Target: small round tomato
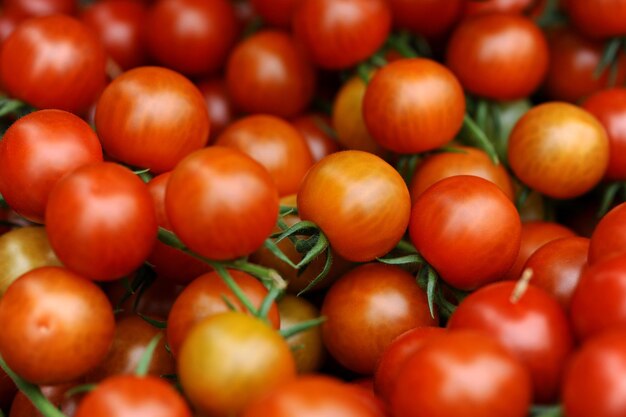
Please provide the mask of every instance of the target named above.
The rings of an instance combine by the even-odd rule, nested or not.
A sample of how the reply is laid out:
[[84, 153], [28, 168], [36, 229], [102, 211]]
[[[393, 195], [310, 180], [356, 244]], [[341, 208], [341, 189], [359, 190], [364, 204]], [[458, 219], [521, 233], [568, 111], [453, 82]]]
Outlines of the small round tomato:
[[366, 126], [374, 139], [383, 147], [398, 153], [416, 153], [435, 149], [451, 141], [461, 128], [465, 113], [465, 100], [462, 88], [455, 76], [446, 67], [428, 59], [416, 58], [394, 61], [376, 72], [368, 86], [363, 101], [363, 115]]
[[626, 35], [626, 8], [623, 0], [597, 0], [592, 3], [584, 0], [567, 0], [567, 11], [574, 26], [587, 36], [591, 38], [607, 38]]
[[244, 40], [235, 47], [229, 58], [226, 71], [226, 78], [230, 94], [237, 107], [250, 113], [267, 113], [283, 117], [295, 116], [304, 110], [313, 97], [315, 86], [315, 70], [305, 57], [301, 50], [288, 33], [280, 31], [266, 30], [257, 33]]
[[331, 126], [331, 120], [326, 116], [319, 114], [310, 113], [298, 117], [291, 121], [292, 125], [302, 134], [308, 147], [314, 162], [317, 162], [326, 156], [338, 151], [339, 147], [337, 142], [334, 138], [334, 132]]
[[293, 15], [297, 6], [303, 0], [251, 0], [250, 2], [257, 13], [262, 17], [263, 21], [271, 25], [285, 28], [289, 28], [291, 25]]
[[592, 234], [589, 249], [589, 264], [592, 265], [611, 258], [626, 252], [626, 203], [622, 203], [614, 208], [601, 219]]
[[87, 394], [80, 404], [74, 417], [117, 417], [140, 416], [163, 417], [191, 417], [192, 413], [182, 396], [169, 384], [162, 379], [154, 376], [142, 377], [126, 375], [108, 378], [99, 384], [94, 390]]
[[87, 109], [97, 98], [104, 87], [106, 79], [105, 69], [106, 55], [104, 48], [97, 37], [86, 25], [71, 17], [62, 15], [54, 15], [29, 19], [18, 26], [3, 44], [0, 54], [0, 75], [3, 87], [12, 96], [41, 109], [54, 108], [74, 112], [81, 112]]
[[405, 233], [410, 214], [410, 197], [407, 187], [402, 178], [394, 168], [377, 156], [362, 151], [344, 151], [329, 155], [311, 168], [302, 183], [296, 199], [300, 217], [304, 220], [309, 220], [317, 224], [328, 238], [331, 246], [339, 255], [348, 260], [358, 262], [367, 262], [387, 253], [396, 245]]
[[300, 42], [315, 64], [325, 69], [343, 69], [353, 66], [373, 54], [382, 46], [390, 31], [392, 18], [388, 5], [384, 0], [302, 0], [296, 9], [292, 20], [294, 36]]
[[434, 0], [389, 0], [388, 2], [392, 13], [394, 26], [404, 29], [407, 29], [416, 34], [425, 36], [429, 38], [438, 38], [447, 33], [454, 25], [460, 17], [463, 9], [463, 0], [450, 0], [446, 1]]
[[140, 266], [148, 257], [156, 240], [157, 226], [153, 202], [146, 185], [131, 171], [124, 167], [110, 162], [104, 162], [84, 166], [63, 177], [55, 186], [50, 194], [46, 210], [46, 229], [51, 246], [62, 263], [71, 270], [94, 280], [113, 280], [118, 279], [130, 273]]
[[464, 17], [493, 13], [513, 13], [520, 14], [529, 9], [536, 0], [470, 0], [465, 2]]
[[528, 372], [522, 364], [493, 339], [483, 334], [472, 331], [454, 331], [436, 335], [426, 340], [423, 344], [406, 363], [398, 376], [395, 388], [391, 396], [391, 408], [393, 417], [503, 417], [523, 417], [527, 415], [531, 399], [531, 382]]
[[229, 93], [225, 79], [211, 78], [198, 83], [197, 86], [204, 98], [206, 103], [211, 124], [211, 131], [210, 138], [212, 142], [236, 117], [236, 110]]
[[446, 62], [450, 69], [454, 72], [465, 89], [474, 94], [496, 100], [514, 100], [527, 97], [538, 88], [547, 71], [549, 55], [547, 43], [540, 29], [528, 18], [511, 14], [489, 14], [464, 21], [457, 27], [448, 44]]
[[258, 162], [267, 169], [276, 184], [280, 197], [296, 193], [304, 176], [313, 164], [312, 157], [304, 138], [296, 128], [289, 123], [277, 117], [266, 115], [252, 115], [241, 119], [228, 126], [216, 140], [214, 145], [234, 148], [239, 150]]
[[0, 304], [0, 320], [3, 324], [3, 330], [0, 334], [0, 353], [10, 368], [19, 375], [32, 383], [48, 385], [73, 381], [85, 374], [103, 360], [113, 340], [115, 323], [110, 303], [101, 289], [88, 280], [64, 268], [56, 267], [41, 267], [22, 276], [10, 286], [4, 295]]
[[502, 278], [513, 264], [520, 248], [521, 222], [515, 206], [497, 186], [490, 182], [478, 177], [464, 175], [451, 177], [438, 182], [426, 190], [417, 200], [413, 206], [409, 228], [410, 235], [414, 245], [428, 263], [432, 265], [443, 279], [454, 287], [463, 290], [471, 290]]
[[12, 209], [32, 221], [43, 222], [48, 197], [52, 188], [62, 176], [83, 165], [103, 161], [101, 145], [96, 135], [87, 123], [71, 113], [59, 110], [41, 110], [24, 116], [11, 125], [4, 135], [0, 144], [0, 192]]
[[190, 153], [205, 146], [209, 137], [210, 124], [207, 108], [202, 95], [192, 83], [180, 74], [164, 68], [152, 67], [141, 67], [126, 72], [117, 78], [105, 89], [97, 103], [95, 118], [96, 129], [105, 151], [111, 157], [131, 165], [149, 169], [156, 173], [160, 173], [173, 169], [176, 164]]
[[582, 109], [570, 104], [558, 102], [548, 102], [535, 107], [527, 112], [516, 125], [509, 137], [508, 158], [511, 169], [522, 182], [534, 189], [551, 197], [563, 199], [579, 196], [593, 188], [602, 178], [606, 170], [609, 157], [609, 143], [606, 132], [594, 116]]
[[183, 343], [178, 359], [179, 378], [186, 395], [200, 412], [218, 417], [237, 415], [253, 402], [268, 394], [276, 387], [294, 378], [296, 373], [295, 361], [288, 345], [277, 332], [258, 319], [236, 312], [227, 312], [208, 317], [194, 326]]
[[321, 314], [328, 319], [322, 324], [322, 334], [325, 346], [333, 357], [342, 365], [348, 369], [363, 374], [373, 374], [380, 357], [392, 340], [404, 332], [415, 327], [437, 325], [437, 320], [430, 315], [426, 293], [417, 284], [413, 276], [399, 267], [377, 263], [358, 266], [335, 282], [329, 290], [322, 305]]
[[4, 8], [0, 14], [0, 45], [5, 41], [23, 19], [20, 15], [13, 13], [8, 13]]
[[55, 14], [60, 14], [71, 15], [75, 13], [77, 9], [77, 0], [3, 0], [3, 11], [7, 11], [13, 13], [26, 17], [47, 16]]
[[272, 231], [277, 221], [279, 205], [278, 192], [271, 176], [264, 167], [238, 150], [222, 147], [210, 147], [192, 153], [180, 163], [172, 173], [166, 190], [165, 205], [168, 218], [176, 235], [192, 250], [208, 258], [218, 260], [232, 259], [250, 254], [259, 248]]

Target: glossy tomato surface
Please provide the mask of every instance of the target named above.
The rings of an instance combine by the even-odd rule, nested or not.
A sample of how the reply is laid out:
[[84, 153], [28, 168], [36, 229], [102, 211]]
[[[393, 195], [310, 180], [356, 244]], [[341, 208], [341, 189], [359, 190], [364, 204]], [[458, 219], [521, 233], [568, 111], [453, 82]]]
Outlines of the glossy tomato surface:
[[389, 6], [392, 12], [394, 25], [400, 28], [407, 29], [416, 34], [425, 36], [429, 38], [438, 38], [447, 33], [456, 23], [461, 16], [464, 4], [463, 0], [451, 0], [447, 1], [431, 0], [388, 0]]
[[626, 204], [622, 203], [611, 210], [602, 218], [594, 230], [591, 238], [589, 250], [589, 264], [592, 265], [619, 255], [626, 252]]
[[575, 26], [583, 33], [591, 38], [602, 38], [600, 39], [626, 35], [626, 6], [622, 0], [600, 0], [592, 3], [582, 0], [567, 0], [567, 10], [570, 18]]

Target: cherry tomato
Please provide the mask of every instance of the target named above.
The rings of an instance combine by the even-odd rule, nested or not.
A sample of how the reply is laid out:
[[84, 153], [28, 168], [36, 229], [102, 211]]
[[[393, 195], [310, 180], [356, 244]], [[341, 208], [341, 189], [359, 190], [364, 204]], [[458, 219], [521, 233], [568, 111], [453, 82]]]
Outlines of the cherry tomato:
[[600, 220], [591, 237], [589, 252], [589, 264], [592, 265], [611, 258], [626, 252], [626, 202], [615, 207]]
[[538, 88], [548, 69], [549, 52], [547, 43], [540, 29], [529, 19], [518, 15], [496, 14], [489, 14], [464, 21], [457, 27], [448, 44], [446, 63], [455, 74], [465, 89], [474, 94], [496, 100], [514, 100], [526, 97]]
[[198, 410], [211, 416], [222, 417], [237, 415], [251, 403], [261, 398], [283, 383], [294, 378], [296, 371], [295, 362], [288, 345], [277, 332], [258, 319], [236, 312], [227, 312], [208, 317], [194, 326], [183, 343], [178, 360], [179, 379], [185, 393]]
[[[410, 214], [410, 198], [408, 190], [402, 178], [395, 169], [377, 156], [362, 151], [345, 151], [330, 155], [312, 167], [302, 182], [297, 198], [299, 214], [303, 220], [310, 220], [319, 226], [328, 238], [331, 246], [339, 255], [348, 260], [358, 262], [367, 262], [387, 253], [395, 246], [405, 233]], [[327, 196], [323, 200], [320, 196]]]
[[465, 2], [464, 16], [472, 16], [493, 13], [513, 13], [520, 14], [528, 10], [536, 0], [470, 0]]
[[257, 13], [262, 17], [263, 21], [271, 25], [282, 27], [288, 29], [291, 25], [293, 15], [296, 8], [302, 0], [251, 0], [250, 2]]
[[60, 14], [71, 15], [76, 12], [78, 3], [76, 0], [3, 0], [3, 9], [11, 13], [15, 13], [24, 17], [47, 16], [55, 14]]
[[464, 290], [471, 290], [502, 278], [513, 264], [520, 248], [521, 222], [514, 205], [497, 186], [481, 178], [472, 176], [456, 176], [439, 181], [428, 189], [418, 198], [413, 207], [409, 229], [411, 239], [416, 248], [435, 269], [444, 280], [456, 288]]
[[31, 383], [48, 385], [73, 381], [95, 367], [105, 357], [113, 339], [115, 325], [112, 309], [104, 293], [96, 285], [64, 268], [56, 267], [42, 267], [23, 275], [8, 288], [0, 304], [0, 320], [3, 324], [3, 330], [0, 334], [0, 353], [11, 369]]
[[4, 42], [0, 55], [0, 75], [3, 86], [9, 94], [40, 109], [53, 108], [75, 112], [85, 111], [97, 98], [104, 87], [106, 79], [105, 68], [106, 57], [104, 48], [94, 33], [86, 25], [75, 19], [61, 14], [29, 19], [18, 26]]
[[15, 13], [9, 13], [5, 11], [7, 10], [2, 10], [2, 13], [0, 13], [0, 45], [4, 42], [17, 26], [24, 18]]
[[[74, 383], [40, 387], [42, 394], [65, 415], [71, 417], [75, 414], [78, 404], [81, 399], [82, 395], [77, 394], [70, 396], [65, 395], [71, 389], [77, 386], [75, 382]], [[9, 417], [44, 417], [34, 406], [28, 398], [19, 390], [11, 405]]]
[[[210, 272], [199, 277], [189, 284], [178, 297], [173, 305], [168, 317], [167, 337], [170, 348], [174, 355], [178, 355], [180, 348], [193, 326], [207, 317], [217, 314], [230, 311], [229, 305], [225, 302], [224, 297], [239, 311], [246, 311], [244, 305], [238, 300], [216, 272]], [[241, 271], [231, 270], [229, 272], [232, 278], [255, 308], [259, 308], [268, 293], [267, 289], [255, 278]], [[275, 303], [273, 303], [268, 314], [268, 318], [274, 328], [279, 328], [280, 324], [279, 312]]]
[[523, 183], [540, 192], [551, 197], [563, 199], [579, 196], [593, 188], [602, 178], [608, 164], [609, 154], [609, 143], [606, 132], [594, 116], [580, 108], [566, 103], [550, 102], [535, 107], [527, 112], [516, 125], [509, 138], [508, 159], [512, 170]]
[[191, 417], [192, 413], [182, 396], [170, 385], [162, 379], [153, 376], [143, 377], [124, 375], [109, 378], [102, 382], [92, 391], [88, 394], [80, 404], [74, 417], [114, 417], [137, 416], [166, 417]]
[[460, 17], [463, 9], [463, 0], [451, 0], [447, 1], [429, 0], [388, 0], [389, 6], [392, 12], [394, 25], [400, 28], [407, 29], [416, 34], [425, 36], [431, 38], [438, 38], [445, 34], [450, 30]]
[[623, 0], [601, 0], [593, 2], [593, 4], [583, 0], [567, 0], [567, 11], [574, 26], [587, 36], [593, 38], [606, 38], [626, 35], [626, 8]]
[[363, 101], [363, 115], [367, 128], [375, 140], [383, 147], [398, 153], [416, 153], [435, 149], [451, 141], [461, 128], [465, 112], [465, 101], [462, 88], [455, 76], [445, 67], [429, 59], [416, 58], [394, 61], [376, 72], [367, 88]]
[[378, 50], [382, 46], [390, 31], [392, 18], [390, 9], [384, 0], [301, 0], [293, 17], [293, 31], [296, 38], [302, 45], [316, 65], [328, 69], [341, 69], [350, 67], [367, 58]]
[[126, 72], [115, 80], [105, 89], [97, 103], [95, 119], [96, 129], [104, 149], [108, 155], [127, 164], [149, 169], [156, 173], [161, 173], [172, 169], [186, 156], [192, 152], [205, 146], [208, 140], [210, 127], [207, 108], [202, 95], [192, 83], [181, 75], [168, 69], [155, 67], [141, 67]]
[[244, 40], [235, 47], [228, 60], [226, 71], [226, 78], [230, 94], [237, 107], [250, 113], [267, 113], [283, 117], [290, 117], [301, 113], [312, 99], [315, 87], [315, 71], [291, 36], [283, 31], [265, 30], [257, 33]]
[[426, 294], [417, 284], [411, 274], [395, 266], [376, 263], [357, 267], [339, 279], [329, 290], [322, 305], [321, 312], [328, 320], [322, 324], [322, 334], [325, 345], [333, 357], [342, 365], [348, 369], [363, 374], [371, 374], [376, 370], [376, 365], [382, 354], [395, 337], [412, 328], [422, 326], [434, 326], [438, 321], [430, 315]]
[[302, 134], [308, 147], [314, 162], [317, 162], [326, 156], [338, 151], [339, 147], [337, 142], [334, 138], [334, 134], [330, 119], [326, 116], [319, 114], [310, 113], [299, 117], [291, 121], [292, 125]]
[[406, 363], [397, 378], [396, 387], [391, 396], [391, 408], [393, 417], [486, 417], [526, 417], [531, 398], [531, 382], [528, 372], [524, 366], [494, 340], [482, 334], [472, 331], [456, 331], [441, 334], [428, 339]]
[[159, 321], [166, 321], [168, 315], [176, 299], [185, 287], [168, 280], [156, 278], [156, 280], [133, 294], [128, 295], [128, 283], [124, 283], [123, 280], [108, 282], [102, 284], [109, 299], [117, 311], [117, 318], [132, 316], [138, 314], [151, 319]]
[[29, 114], [15, 122], [6, 132], [0, 144], [0, 192], [10, 206], [21, 215], [33, 221], [43, 222], [48, 197], [52, 188], [63, 175], [83, 165], [103, 161], [102, 150], [99, 140], [88, 124], [78, 117], [68, 112], [57, 110], [43, 110]]
[[206, 103], [211, 124], [211, 130], [210, 139], [213, 140], [236, 118], [236, 110], [233, 103], [225, 80], [214, 78], [198, 82], [197, 86], [204, 98]]
[[193, 153], [183, 160], [172, 173], [166, 191], [165, 204], [167, 215], [177, 236], [192, 250], [208, 258], [218, 260], [232, 259], [250, 254], [259, 248], [272, 231], [278, 216], [278, 193], [272, 178], [265, 168], [251, 158], [237, 150], [221, 147], [210, 147]]
[[130, 273], [140, 266], [148, 257], [156, 240], [157, 226], [153, 202], [146, 185], [128, 169], [113, 163], [105, 162], [87, 165], [77, 169], [59, 180], [50, 194], [46, 211], [46, 229], [51, 245], [61, 262], [70, 269], [91, 279], [104, 281], [118, 279]]
[[160, 63], [179, 72], [190, 75], [200, 75], [216, 71], [222, 67], [231, 48], [235, 42], [237, 34], [237, 23], [233, 7], [228, 0], [158, 0], [150, 9], [145, 23], [146, 39], [149, 51], [154, 58]]

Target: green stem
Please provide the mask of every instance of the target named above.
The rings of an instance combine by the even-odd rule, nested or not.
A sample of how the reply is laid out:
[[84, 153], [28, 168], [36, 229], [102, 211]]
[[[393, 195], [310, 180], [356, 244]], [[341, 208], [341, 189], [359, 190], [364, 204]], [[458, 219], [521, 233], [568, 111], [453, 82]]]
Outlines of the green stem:
[[145, 377], [148, 373], [153, 356], [159, 342], [163, 335], [160, 331], [152, 338], [141, 357], [135, 371], [135, 375], [141, 377]]
[[211, 262], [211, 266], [215, 269], [218, 274], [231, 291], [236, 297], [245, 307], [253, 316], [258, 316], [258, 312], [257, 310], [247, 296], [241, 289], [230, 275], [225, 267], [221, 263], [215, 262]]
[[258, 317], [263, 320], [268, 321], [268, 313], [271, 307], [274, 302], [282, 293], [284, 289], [277, 288], [275, 287], [270, 290], [268, 294], [264, 299], [259, 309]]
[[499, 159], [497, 153], [493, 144], [489, 139], [482, 129], [474, 122], [470, 116], [466, 114], [464, 117], [462, 131], [466, 136], [470, 140], [475, 143], [478, 147], [487, 153], [494, 164], [499, 164]]
[[286, 329], [281, 329], [280, 332], [281, 336], [286, 339], [297, 334], [305, 331], [309, 329], [320, 325], [326, 321], [326, 317], [321, 317], [314, 319], [305, 321], [294, 325]]

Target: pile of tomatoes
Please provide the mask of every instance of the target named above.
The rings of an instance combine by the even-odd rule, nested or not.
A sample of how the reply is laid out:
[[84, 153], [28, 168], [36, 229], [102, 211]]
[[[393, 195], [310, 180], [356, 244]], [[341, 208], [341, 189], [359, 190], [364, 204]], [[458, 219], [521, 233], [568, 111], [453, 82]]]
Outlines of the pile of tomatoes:
[[0, 218], [0, 416], [29, 417], [626, 417], [626, 413], [626, 175], [626, 0], [94, 0], [3, 0], [0, 11]]

